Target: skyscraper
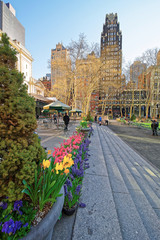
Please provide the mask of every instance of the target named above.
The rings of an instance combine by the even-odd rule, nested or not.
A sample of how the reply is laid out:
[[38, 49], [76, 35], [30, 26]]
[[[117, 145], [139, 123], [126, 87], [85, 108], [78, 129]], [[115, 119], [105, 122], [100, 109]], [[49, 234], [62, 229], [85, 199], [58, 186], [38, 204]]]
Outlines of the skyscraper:
[[51, 86], [53, 89], [54, 84], [57, 84], [60, 78], [64, 77], [65, 73], [64, 65], [66, 64], [69, 57], [68, 51], [62, 44], [58, 43], [55, 49], [51, 49]]
[[0, 29], [3, 33], [7, 33], [8, 37], [12, 40], [16, 40], [16, 41], [21, 43], [24, 47], [25, 45], [25, 29], [22, 25], [18, 20], [16, 17], [16, 13], [15, 10], [10, 3], [5, 4], [3, 1], [0, 1]]
[[101, 54], [102, 70], [102, 74], [100, 84], [100, 94], [102, 99], [109, 95], [111, 91], [115, 88], [117, 89], [118, 88], [122, 86], [122, 80], [121, 76], [122, 70], [122, 34], [120, 30], [117, 14], [117, 13], [113, 14], [113, 13], [106, 15], [105, 23], [103, 26], [103, 31], [101, 34]]
[[56, 48], [51, 50], [51, 89], [55, 91], [56, 98], [66, 103], [67, 96], [68, 92], [67, 92], [69, 85], [69, 72], [71, 68], [70, 61], [69, 52], [62, 44], [58, 43], [56, 46]]

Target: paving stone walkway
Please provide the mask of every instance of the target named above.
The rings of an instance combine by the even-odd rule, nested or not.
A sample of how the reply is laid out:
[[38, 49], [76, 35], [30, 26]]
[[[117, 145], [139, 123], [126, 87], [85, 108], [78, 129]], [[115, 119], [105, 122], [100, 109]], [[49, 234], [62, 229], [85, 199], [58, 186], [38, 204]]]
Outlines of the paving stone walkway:
[[136, 151], [155, 166], [160, 169], [160, 131], [158, 131], [159, 136], [152, 136], [152, 130], [141, 127], [136, 127], [132, 125], [128, 125], [120, 123], [115, 120], [111, 120], [109, 121], [109, 125], [108, 127], [112, 130], [124, 141]]
[[77, 240], [81, 239], [88, 240], [122, 240], [120, 239], [129, 240], [160, 240], [160, 172], [147, 162], [124, 142], [106, 126], [93, 125], [94, 130], [94, 134], [91, 138], [90, 151], [90, 168], [87, 169], [83, 184], [81, 200], [82, 202], [86, 203], [86, 209], [78, 208], [77, 212], [71, 217], [67, 217], [63, 215], [62, 219], [55, 226], [53, 237], [54, 240]]

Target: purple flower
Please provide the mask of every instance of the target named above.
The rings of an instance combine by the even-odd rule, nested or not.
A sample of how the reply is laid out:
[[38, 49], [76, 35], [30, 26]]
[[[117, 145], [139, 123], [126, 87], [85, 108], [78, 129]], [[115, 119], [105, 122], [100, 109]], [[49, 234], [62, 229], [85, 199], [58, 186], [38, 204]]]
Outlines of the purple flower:
[[75, 166], [72, 167], [72, 172], [73, 176], [78, 177], [83, 177], [84, 175], [84, 171], [82, 167], [79, 168], [81, 169], [75, 168]]
[[78, 185], [76, 188], [76, 192], [75, 190], [76, 195], [79, 195], [80, 194], [81, 186], [82, 185]]
[[82, 156], [82, 150], [80, 150], [79, 153], [80, 156]]
[[21, 228], [22, 224], [22, 222], [20, 221], [15, 221], [14, 233]]
[[2, 232], [8, 233], [7, 234], [15, 232], [14, 231], [14, 229], [15, 225], [13, 220], [11, 218], [10, 220], [4, 223], [2, 228]]
[[64, 186], [65, 196], [66, 196], [68, 192], [67, 185], [65, 183]]
[[20, 215], [22, 215], [22, 211], [20, 211], [20, 209], [23, 205], [22, 200], [17, 200], [19, 201], [15, 201], [14, 206], [13, 212], [14, 211], [18, 211]]
[[22, 226], [25, 227], [29, 226], [28, 225], [28, 223], [26, 223]]
[[5, 202], [1, 202], [0, 205], [0, 207], [4, 208], [2, 209], [5, 210], [8, 206], [9, 205]]
[[74, 176], [70, 173], [70, 177], [72, 181], [74, 180]]
[[72, 201], [73, 197], [71, 192], [68, 192], [68, 200], [71, 201]]
[[19, 211], [20, 207], [22, 207], [23, 203], [22, 205], [22, 200], [17, 200], [19, 201], [15, 201], [14, 205], [14, 209], [12, 210], [16, 211]]
[[22, 222], [20, 221], [15, 221], [15, 223], [13, 219], [10, 219], [10, 220], [4, 223], [2, 228], [2, 232], [8, 233], [8, 234], [12, 233], [15, 234], [15, 232], [21, 228], [22, 224]]
[[81, 202], [80, 204], [79, 202], [79, 207], [81, 208], [85, 208], [86, 206], [86, 204]]
[[89, 163], [85, 162], [85, 169], [89, 168]]
[[70, 187], [72, 187], [72, 183], [68, 178], [66, 181], [66, 185]]

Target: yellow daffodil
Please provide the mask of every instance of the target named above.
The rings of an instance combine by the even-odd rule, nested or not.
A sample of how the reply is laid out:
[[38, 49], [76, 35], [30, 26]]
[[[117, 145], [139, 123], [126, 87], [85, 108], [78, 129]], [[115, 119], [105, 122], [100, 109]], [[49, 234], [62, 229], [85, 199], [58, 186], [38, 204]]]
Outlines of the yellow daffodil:
[[70, 158], [66, 156], [65, 156], [63, 160], [63, 165], [65, 169], [68, 168], [70, 168], [74, 163], [75, 162], [71, 159], [73, 158]]
[[62, 161], [61, 163], [57, 163], [55, 167], [56, 173], [57, 174], [60, 172], [58, 171], [62, 171], [64, 167]]
[[47, 160], [44, 159], [42, 164], [44, 168], [44, 169], [49, 168], [50, 164], [50, 162], [51, 161]]

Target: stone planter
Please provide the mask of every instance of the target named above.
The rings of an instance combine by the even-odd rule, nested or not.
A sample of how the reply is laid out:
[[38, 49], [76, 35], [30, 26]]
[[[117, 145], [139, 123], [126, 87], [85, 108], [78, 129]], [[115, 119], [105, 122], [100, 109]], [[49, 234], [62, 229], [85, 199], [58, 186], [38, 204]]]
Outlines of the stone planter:
[[80, 131], [84, 134], [85, 138], [87, 138], [90, 130], [90, 128], [82, 128]]
[[36, 226], [31, 228], [31, 231], [23, 238], [20, 240], [52, 240], [52, 237], [54, 226], [56, 223], [61, 213], [63, 207], [64, 201], [64, 188], [63, 186], [60, 192], [62, 194], [63, 194], [62, 196], [57, 198], [57, 200], [53, 205], [53, 206], [49, 212], [41, 222]]

